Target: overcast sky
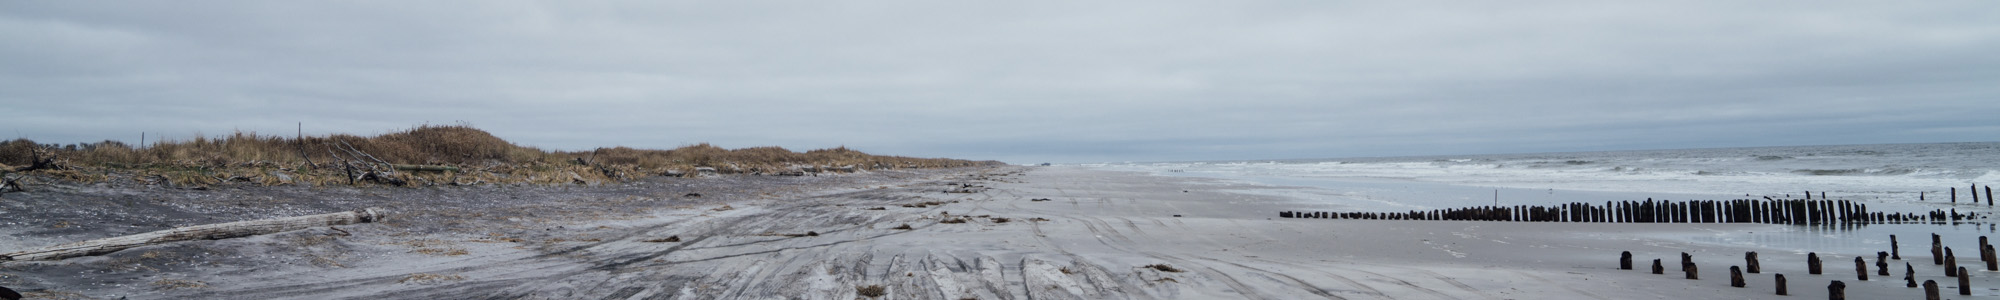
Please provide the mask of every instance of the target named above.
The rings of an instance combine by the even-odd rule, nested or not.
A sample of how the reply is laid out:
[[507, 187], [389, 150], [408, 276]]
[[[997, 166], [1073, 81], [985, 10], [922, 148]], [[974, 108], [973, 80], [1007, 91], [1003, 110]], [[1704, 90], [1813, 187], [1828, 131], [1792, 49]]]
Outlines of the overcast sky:
[[46, 143], [60, 143], [226, 134], [237, 130], [290, 135], [301, 121], [308, 133], [380, 134], [423, 124], [468, 123], [523, 145], [564, 151], [617, 145], [663, 149], [707, 141], [723, 147], [779, 146], [802, 150], [843, 145], [878, 154], [1001, 160], [1014, 163], [1309, 158], [1790, 145], [2000, 141], [2000, 1], [1297, 1], [749, 1], [379, 1], [0, 1], [0, 130]]

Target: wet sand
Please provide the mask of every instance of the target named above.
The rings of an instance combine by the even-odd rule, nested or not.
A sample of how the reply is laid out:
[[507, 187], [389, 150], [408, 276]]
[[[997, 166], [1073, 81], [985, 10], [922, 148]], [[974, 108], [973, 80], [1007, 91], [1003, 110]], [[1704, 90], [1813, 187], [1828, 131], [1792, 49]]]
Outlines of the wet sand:
[[[1786, 273], [1793, 297], [1824, 298], [1829, 280], [1844, 280], [1853, 299], [1922, 297], [1921, 290], [1902, 288], [1902, 262], [1917, 264], [1919, 279], [1957, 286], [1929, 261], [1928, 240], [1903, 239], [1904, 261], [1896, 261], [1893, 276], [1854, 281], [1853, 253], [1823, 253], [1826, 275], [1806, 275], [1804, 253], [1703, 244], [1659, 237], [1705, 232], [1780, 230], [1774, 224], [1608, 224], [1280, 219], [1276, 211], [1297, 209], [1293, 199], [1231, 192], [1245, 188], [1197, 178], [1162, 177], [1061, 167], [1005, 167], [856, 174], [820, 179], [739, 177], [665, 181], [608, 187], [496, 189], [488, 192], [344, 189], [343, 206], [395, 204], [407, 221], [341, 226], [230, 240], [186, 242], [54, 262], [10, 262], [0, 265], [0, 284], [44, 298], [417, 299], [857, 299], [862, 287], [881, 286], [882, 299], [1686, 299], [1774, 298], [1771, 273]], [[89, 233], [56, 234], [46, 224], [0, 223], [0, 234], [41, 241], [103, 236]], [[1748, 274], [1748, 288], [1729, 287], [1728, 267], [1743, 264], [1743, 252], [1760, 250], [1764, 274]], [[1692, 253], [1702, 279], [1684, 280], [1677, 267], [1680, 252]], [[1637, 270], [1616, 270], [1619, 251], [1633, 251]], [[331, 192], [303, 190], [289, 194], [299, 204]], [[1653, 275], [1646, 270], [1656, 257], [1668, 264], [1668, 275]], [[0, 203], [11, 214], [23, 209], [9, 193]], [[1961, 251], [1961, 264], [1976, 269], [1976, 251]], [[226, 219], [196, 209], [188, 215]], [[201, 196], [168, 201], [203, 201]], [[1996, 276], [1981, 270], [1978, 280]]]

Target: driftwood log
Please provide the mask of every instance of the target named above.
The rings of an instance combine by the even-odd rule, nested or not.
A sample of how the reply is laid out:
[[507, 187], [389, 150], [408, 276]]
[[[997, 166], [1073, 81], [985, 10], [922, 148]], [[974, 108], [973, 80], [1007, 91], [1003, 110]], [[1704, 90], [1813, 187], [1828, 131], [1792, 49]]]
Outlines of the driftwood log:
[[385, 215], [379, 208], [368, 208], [354, 211], [273, 219], [256, 220], [193, 226], [51, 246], [38, 249], [0, 254], [0, 261], [57, 260], [75, 257], [100, 255], [137, 247], [192, 240], [215, 240], [275, 233], [314, 227], [376, 222]]

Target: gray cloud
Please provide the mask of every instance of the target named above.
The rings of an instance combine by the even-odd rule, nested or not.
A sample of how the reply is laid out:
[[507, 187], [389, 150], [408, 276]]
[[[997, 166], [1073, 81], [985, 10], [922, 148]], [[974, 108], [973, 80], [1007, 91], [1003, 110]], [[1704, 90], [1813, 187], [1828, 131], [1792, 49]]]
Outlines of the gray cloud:
[[799, 150], [844, 145], [879, 153], [1006, 160], [1010, 162], [1241, 159], [1776, 145], [2000, 140], [2000, 121], [1992, 117], [2000, 91], [2000, 22], [1990, 16], [2000, 5], [1982, 1], [1745, 3], [1736, 1], [1644, 3], [1536, 2], [1454, 3], [1398, 2], [1006, 2], [1002, 3], [737, 1], [711, 2], [534, 2], [518, 1], [319, 3], [193, 1], [132, 3], [0, 2], [0, 125], [45, 143], [135, 139], [140, 131], [182, 138], [240, 130], [287, 134], [300, 121], [312, 132], [381, 133], [424, 123], [468, 122], [519, 143], [553, 149], [585, 149], [598, 146], [671, 147], [704, 141], [730, 147], [777, 145]]

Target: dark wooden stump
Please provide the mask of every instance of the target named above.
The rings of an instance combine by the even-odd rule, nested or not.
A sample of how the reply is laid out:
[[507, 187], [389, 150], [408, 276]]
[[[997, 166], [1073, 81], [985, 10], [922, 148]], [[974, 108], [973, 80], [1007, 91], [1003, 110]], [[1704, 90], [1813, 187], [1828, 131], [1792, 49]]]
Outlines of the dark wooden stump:
[[1746, 286], [1742, 271], [1738, 266], [1731, 266], [1730, 270], [1731, 272], [1731, 286], [1733, 287], [1742, 288]]
[[1788, 295], [1787, 285], [1787, 281], [1784, 275], [1780, 273], [1781, 274], [1775, 274], [1775, 283], [1776, 295]]
[[1628, 251], [1624, 251], [1621, 253], [1620, 264], [1620, 270], [1632, 270], [1632, 254]]
[[1891, 259], [1901, 260], [1899, 246], [1896, 235], [1890, 235], [1891, 239]]
[[1830, 300], [1842, 300], [1846, 299], [1844, 290], [1846, 286], [1843, 282], [1836, 280], [1831, 282], [1828, 287], [1829, 297]]
[[1905, 277], [1906, 283], [1906, 287], [1915, 288], [1919, 286], [1917, 282], [1914, 279], [1914, 271], [1913, 266], [1906, 262], [1906, 273]]
[[1985, 245], [1983, 248], [1985, 256], [1986, 267], [1988, 271], [2000, 271], [2000, 253], [1996, 253], [1996, 248], [1992, 245]]
[[1944, 259], [1945, 261], [1945, 275], [1948, 277], [1957, 277], [1957, 264], [1951, 248], [1947, 247], [1946, 246]]
[[1944, 265], [1944, 254], [1940, 236], [1934, 233], [1932, 236], [1932, 240], [1931, 253], [1934, 259], [1934, 265]]
[[1652, 265], [1652, 274], [1664, 274], [1664, 268], [1662, 264], [1662, 259], [1654, 259]]
[[1745, 268], [1747, 272], [1752, 274], [1761, 273], [1761, 269], [1760, 264], [1758, 260], [1758, 256], [1757, 252], [1752, 251], [1750, 252], [1746, 252], [1746, 264]]
[[1957, 272], [1962, 275], [1958, 277], [1959, 293], [1961, 295], [1971, 295], [1970, 282], [1969, 283], [1970, 274], [1966, 274], [1967, 270], [1963, 267], [1959, 267]]
[[1926, 297], [1925, 299], [1930, 300], [1940, 300], [1939, 289], [1938, 284], [1933, 280], [1926, 280], [1922, 285], [1925, 291]]
[[1884, 276], [1891, 276], [1886, 260], [1889, 254], [1886, 252], [1878, 252], [1876, 264], [1877, 271], [1878, 271], [1877, 275]]
[[1808, 262], [1809, 274], [1814, 275], [1818, 275], [1822, 274], [1822, 261], [1816, 253], [1809, 253], [1808, 258]]
[[1864, 258], [1858, 256], [1854, 258], [1854, 264], [1857, 270], [1857, 280], [1862, 281], [1867, 281], [1869, 273], [1867, 267], [1866, 263]]
[[0, 287], [0, 300], [21, 300], [24, 296], [13, 290], [9, 289], [5, 287]]
[[1698, 280], [1699, 276], [1698, 267], [1694, 263], [1690, 262], [1684, 266], [1685, 278], [1692, 280]]

